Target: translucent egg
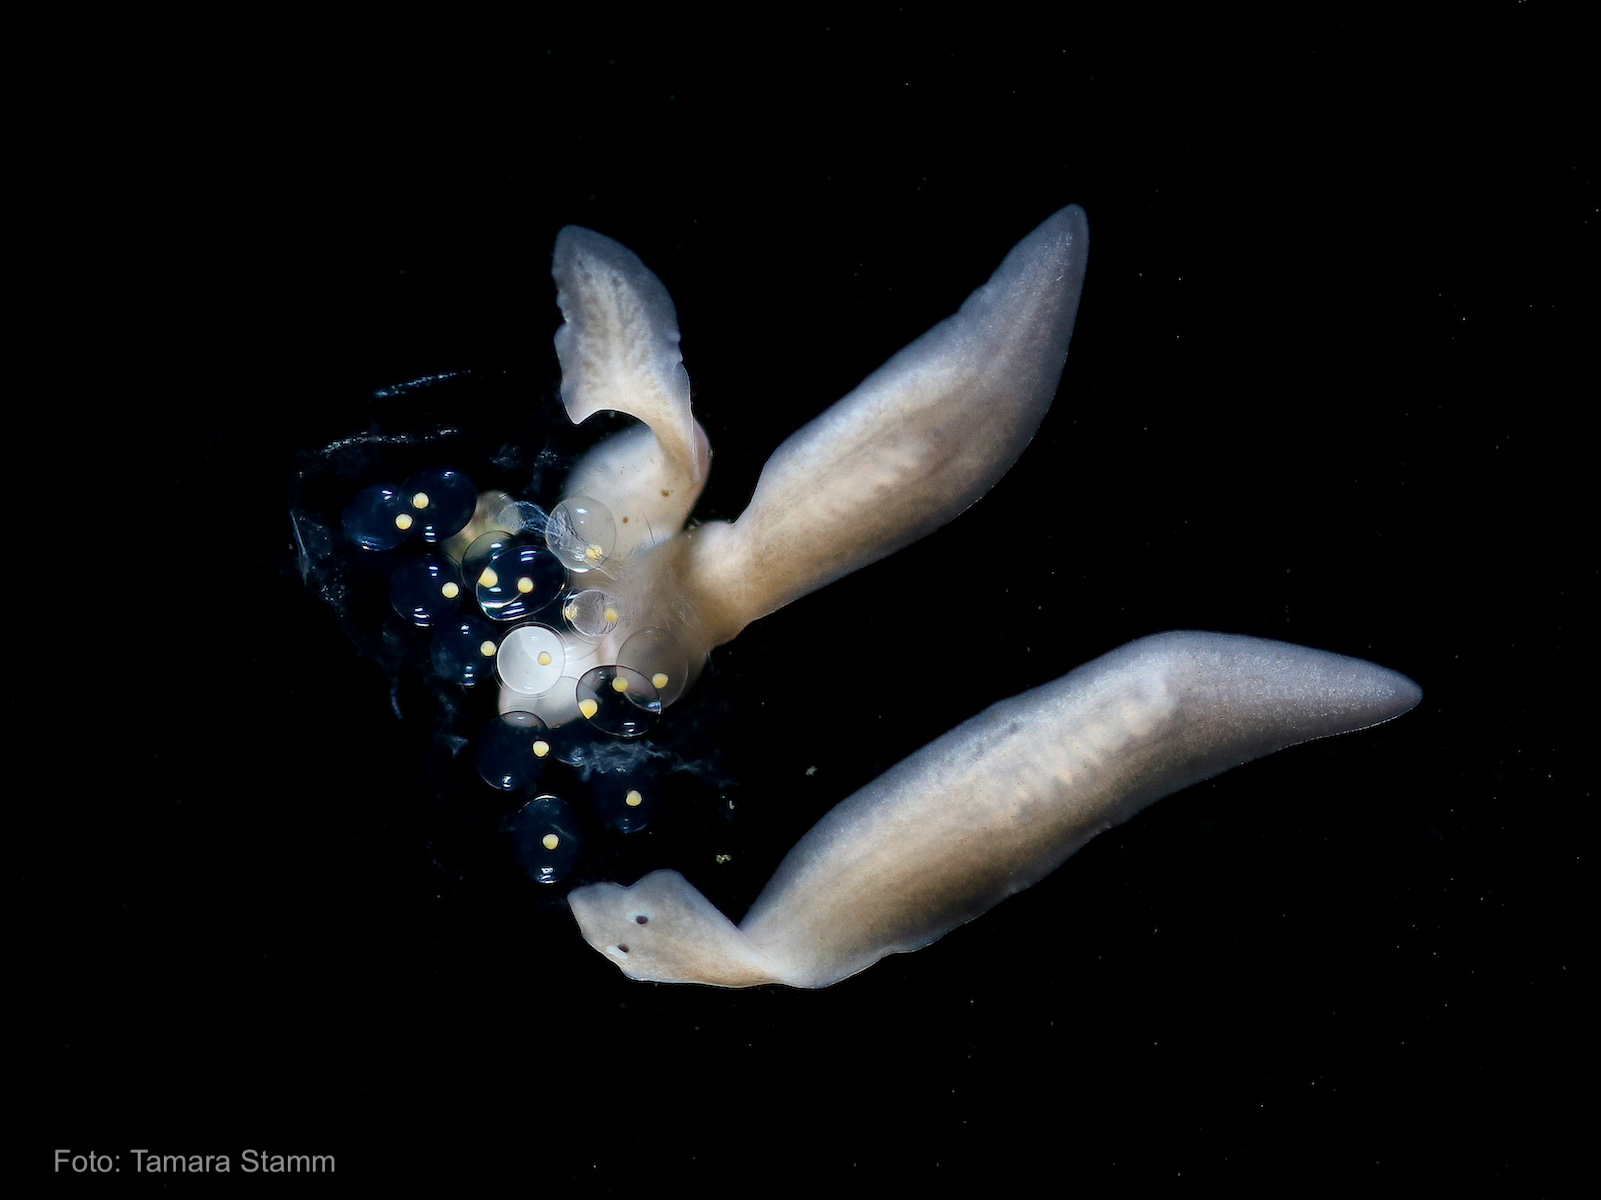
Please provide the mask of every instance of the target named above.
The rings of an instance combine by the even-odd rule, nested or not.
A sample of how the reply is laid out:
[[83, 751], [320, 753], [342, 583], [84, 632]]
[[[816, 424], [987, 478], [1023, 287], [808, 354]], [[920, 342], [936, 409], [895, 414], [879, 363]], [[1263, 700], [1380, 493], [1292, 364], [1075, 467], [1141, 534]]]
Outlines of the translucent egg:
[[494, 658], [498, 651], [500, 630], [481, 616], [469, 613], [459, 615], [441, 625], [433, 637], [430, 656], [434, 669], [445, 679], [467, 686], [494, 678]]
[[475, 581], [494, 555], [502, 552], [517, 540], [517, 535], [494, 527], [472, 541], [462, 554], [461, 568], [465, 581]]
[[476, 490], [470, 479], [452, 468], [430, 468], [411, 476], [400, 489], [402, 499], [407, 506], [424, 541], [434, 543], [447, 539], [465, 527], [473, 515], [477, 498]]
[[389, 595], [392, 606], [402, 619], [420, 627], [435, 626], [456, 612], [465, 594], [458, 569], [442, 554], [426, 553], [404, 560], [390, 576]]
[[654, 773], [646, 771], [593, 774], [587, 783], [587, 797], [592, 811], [605, 826], [623, 833], [639, 832], [647, 827], [655, 815], [661, 798], [661, 792]]
[[570, 571], [584, 572], [602, 565], [610, 556], [615, 546], [617, 525], [607, 506], [590, 497], [574, 496], [561, 500], [550, 513], [545, 532], [547, 546]]
[[658, 691], [649, 679], [637, 671], [620, 664], [595, 667], [579, 679], [576, 692], [580, 715], [589, 726], [618, 737], [628, 738], [641, 736], [656, 724], [661, 712], [661, 701]]
[[532, 696], [542, 695], [550, 691], [560, 679], [566, 662], [565, 647], [560, 634], [548, 625], [530, 623], [513, 628], [502, 640], [497, 658], [497, 669], [504, 685], [521, 695]]
[[[524, 536], [507, 537], [503, 535], [486, 556], [471, 566], [464, 560], [464, 569], [477, 571], [469, 577], [473, 582], [477, 601], [486, 615], [498, 621], [521, 620], [555, 604], [565, 589], [566, 575], [559, 562], [541, 543]], [[469, 555], [479, 550], [479, 543], [474, 543]]]
[[619, 603], [614, 597], [596, 589], [587, 589], [568, 594], [562, 605], [562, 615], [565, 622], [579, 637], [592, 642], [599, 641], [614, 630], [621, 619], [622, 613]]
[[569, 806], [555, 796], [541, 795], [531, 800], [503, 823], [502, 829], [510, 835], [512, 855], [518, 866], [531, 878], [540, 883], [551, 884], [558, 882], [568, 874], [579, 859], [582, 847], [579, 823]]
[[670, 705], [682, 695], [688, 681], [688, 656], [678, 641], [664, 630], [652, 627], [638, 630], [626, 639], [617, 654], [618, 662], [638, 672], [649, 679], [658, 692], [662, 706]]
[[342, 513], [342, 525], [348, 536], [364, 549], [380, 551], [392, 549], [410, 536], [416, 522], [400, 489], [381, 484], [368, 487], [355, 495]]
[[552, 746], [546, 724], [537, 716], [529, 712], [513, 711], [499, 716], [485, 727], [476, 744], [475, 765], [481, 778], [492, 787], [505, 791], [520, 791], [534, 783], [541, 776], [544, 766], [551, 760]]

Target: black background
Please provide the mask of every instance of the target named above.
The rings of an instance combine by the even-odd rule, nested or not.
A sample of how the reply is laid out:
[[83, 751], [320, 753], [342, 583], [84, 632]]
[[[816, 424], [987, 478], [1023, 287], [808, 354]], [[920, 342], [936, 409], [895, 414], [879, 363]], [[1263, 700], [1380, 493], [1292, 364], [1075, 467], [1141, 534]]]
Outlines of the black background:
[[[1579, 1025], [1580, 904], [1595, 573], [1585, 416], [1592, 409], [1596, 180], [1578, 35], [1539, 5], [1506, 5], [1432, 23], [1328, 16], [1270, 25], [1063, 10], [1051, 18], [806, 15], [762, 25], [596, 22], [441, 29], [213, 28], [194, 57], [162, 49], [182, 31], [130, 25], [76, 46], [26, 119], [28, 245], [46, 265], [17, 357], [35, 371], [10, 428], [33, 530], [12, 561], [17, 661], [12, 693], [14, 1099], [26, 1112], [8, 1167], [105, 1192], [136, 1184], [129, 1151], [335, 1153], [338, 1184], [505, 1178], [560, 1194], [620, 1192], [660, 1181], [769, 1190], [784, 1181], [1004, 1179], [1025, 1167], [1092, 1191], [1166, 1180], [1305, 1190], [1333, 1180], [1472, 1180], [1522, 1195], [1559, 1187], [1581, 1132], [1565, 1091], [1589, 1072]], [[439, 418], [499, 438], [554, 410], [552, 238], [566, 222], [600, 229], [638, 252], [676, 299], [697, 411], [717, 455], [701, 516], [736, 516], [772, 447], [963, 299], [1035, 223], [1070, 201], [1089, 212], [1091, 265], [1061, 393], [1021, 462], [980, 504], [934, 536], [759, 623], [719, 653], [689, 720], [724, 722], [738, 806], [706, 839], [647, 835], [637, 867], [675, 865], [738, 916], [799, 832], [860, 784], [979, 709], [1145, 633], [1191, 627], [1270, 636], [1373, 659], [1420, 681], [1424, 705], [1386, 727], [1290, 751], [1182, 793], [1095, 842], [1047, 881], [933, 946], [818, 993], [633, 984], [584, 944], [562, 906], [442, 871], [430, 856], [427, 711], [392, 714], [388, 682], [300, 583], [287, 507], [295, 455], [346, 434]], [[374, 390], [428, 373], [462, 370], [523, 389], [527, 410], [431, 412], [427, 397], [391, 407]], [[79, 1182], [51, 1173], [56, 1148], [121, 1154], [119, 1176]], [[981, 666], [944, 666], [953, 617]]]

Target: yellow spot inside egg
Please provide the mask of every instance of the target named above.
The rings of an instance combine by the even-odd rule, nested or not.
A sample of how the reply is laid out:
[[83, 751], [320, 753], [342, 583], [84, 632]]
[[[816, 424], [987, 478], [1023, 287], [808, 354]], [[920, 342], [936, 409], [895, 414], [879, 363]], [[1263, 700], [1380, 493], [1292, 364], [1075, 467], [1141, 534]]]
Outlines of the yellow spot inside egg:
[[587, 719], [592, 719], [598, 710], [599, 706], [597, 702], [591, 698], [583, 698], [579, 704], [579, 708], [582, 715]]
[[412, 498], [412, 506], [418, 509], [424, 509], [428, 507], [430, 503], [430, 497], [424, 492], [417, 492]]
[[537, 740], [532, 743], [532, 751], [537, 758], [542, 758], [548, 755], [550, 751], [550, 747], [549, 743], [543, 740]]
[[565, 619], [571, 621], [576, 620], [577, 610], [575, 605], [570, 605], [563, 608], [563, 614]]
[[604, 553], [600, 546], [592, 543], [587, 546], [584, 552], [584, 556], [588, 561], [595, 562], [602, 558]]
[[669, 681], [669, 677], [666, 673], [658, 672], [652, 676], [651, 681], [654, 687], [659, 690], [665, 688]]
[[542, 843], [547, 850], [555, 850], [559, 844], [559, 839], [557, 835], [553, 833], [548, 833], [542, 838]]
[[518, 577], [517, 584], [517, 589], [520, 593], [525, 595], [533, 591], [535, 586], [534, 580], [528, 576]]
[[453, 581], [447, 581], [441, 588], [442, 595], [449, 599], [454, 599], [459, 595], [460, 589], [459, 585]]
[[629, 685], [628, 680], [624, 677], [618, 676], [612, 680], [611, 686], [615, 692], [622, 693], [627, 692]]
[[413, 526], [413, 519], [409, 513], [401, 513], [396, 515], [394, 522], [397, 527], [403, 531], [408, 530]]
[[481, 643], [479, 648], [482, 656], [487, 657], [491, 657], [495, 655], [496, 651], [496, 644], [491, 640], [486, 640]]
[[637, 807], [641, 805], [643, 800], [641, 793], [637, 790], [630, 790], [625, 797], [625, 803], [631, 807]]
[[552, 661], [552, 657], [548, 651], [540, 651], [537, 656], [537, 661], [539, 665], [544, 666], [550, 665]]
[[616, 623], [619, 618], [618, 610], [613, 607], [607, 607], [603, 613], [605, 621], [610, 624]]
[[498, 585], [498, 574], [490, 567], [485, 567], [478, 580], [479, 585], [490, 590]]

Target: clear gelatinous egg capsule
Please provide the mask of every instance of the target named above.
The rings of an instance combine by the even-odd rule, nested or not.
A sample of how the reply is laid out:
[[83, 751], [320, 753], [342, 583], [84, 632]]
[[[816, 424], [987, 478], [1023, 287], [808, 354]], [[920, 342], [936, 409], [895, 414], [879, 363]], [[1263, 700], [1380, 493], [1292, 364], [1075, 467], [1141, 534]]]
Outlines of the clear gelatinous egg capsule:
[[580, 637], [589, 641], [598, 641], [613, 631], [621, 619], [622, 612], [618, 600], [596, 588], [568, 593], [562, 604], [562, 617], [569, 628]]
[[578, 861], [581, 850], [580, 825], [569, 806], [555, 796], [541, 795], [531, 800], [503, 823], [502, 829], [510, 835], [513, 860], [531, 878], [539, 883], [552, 884], [564, 879]]
[[639, 832], [648, 826], [657, 810], [660, 793], [653, 773], [641, 770], [592, 774], [587, 782], [588, 799], [592, 810], [605, 826], [624, 833]]
[[503, 684], [520, 695], [533, 696], [542, 695], [550, 691], [560, 679], [566, 662], [565, 647], [560, 634], [548, 625], [530, 623], [513, 628], [502, 640], [497, 658], [497, 669]]
[[586, 672], [578, 681], [576, 693], [580, 715], [589, 726], [618, 737], [640, 737], [656, 724], [661, 712], [660, 695], [651, 680], [632, 668], [620, 665], [604, 665]]
[[[471, 577], [477, 601], [485, 614], [498, 621], [522, 620], [556, 603], [565, 588], [566, 574], [557, 560], [542, 544], [531, 538], [517, 536], [507, 538], [496, 544]], [[476, 542], [468, 554], [479, 550]]]
[[433, 667], [443, 678], [468, 687], [494, 678], [494, 660], [497, 654], [501, 632], [496, 626], [475, 613], [460, 614], [441, 624], [432, 640], [430, 656]]
[[447, 539], [465, 527], [473, 515], [477, 497], [476, 489], [468, 477], [451, 468], [431, 468], [412, 475], [399, 489], [423, 541], [434, 543]]
[[637, 671], [650, 680], [657, 691], [664, 707], [673, 703], [682, 695], [687, 683], [688, 657], [678, 640], [664, 630], [652, 626], [636, 631], [625, 640], [617, 655], [618, 662]]
[[500, 715], [486, 726], [476, 744], [475, 763], [479, 776], [492, 787], [505, 791], [518, 791], [530, 786], [542, 773], [552, 754], [552, 744], [546, 723], [533, 713], [513, 710]]
[[561, 500], [550, 513], [545, 531], [547, 546], [570, 571], [583, 572], [596, 568], [606, 562], [615, 547], [616, 525], [610, 510], [597, 500], [584, 496], [573, 496]]
[[457, 567], [447, 558], [438, 553], [426, 553], [404, 560], [389, 577], [389, 596], [393, 608], [402, 619], [420, 627], [432, 627], [456, 613], [465, 594]]
[[401, 489], [381, 484], [368, 487], [357, 493], [344, 509], [341, 520], [347, 536], [364, 549], [379, 551], [392, 549], [411, 535], [416, 522]]

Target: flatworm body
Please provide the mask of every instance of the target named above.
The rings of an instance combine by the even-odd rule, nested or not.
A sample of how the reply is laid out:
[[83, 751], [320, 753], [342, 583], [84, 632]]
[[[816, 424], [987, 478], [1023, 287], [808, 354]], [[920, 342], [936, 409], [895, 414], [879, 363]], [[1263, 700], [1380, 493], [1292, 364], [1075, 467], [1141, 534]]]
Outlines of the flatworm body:
[[917, 950], [1047, 875], [1096, 834], [1126, 820], [1162, 796], [1288, 745], [1375, 725], [1415, 707], [1423, 693], [1411, 679], [1365, 661], [1270, 640], [1188, 631], [1142, 638], [1025, 694], [997, 704], [916, 753], [835, 807], [790, 852], [737, 928], [675, 871], [655, 871], [630, 888], [605, 883], [575, 889], [568, 899], [586, 939], [632, 978], [738, 987], [773, 982], [811, 988], [833, 984], [893, 953]]

